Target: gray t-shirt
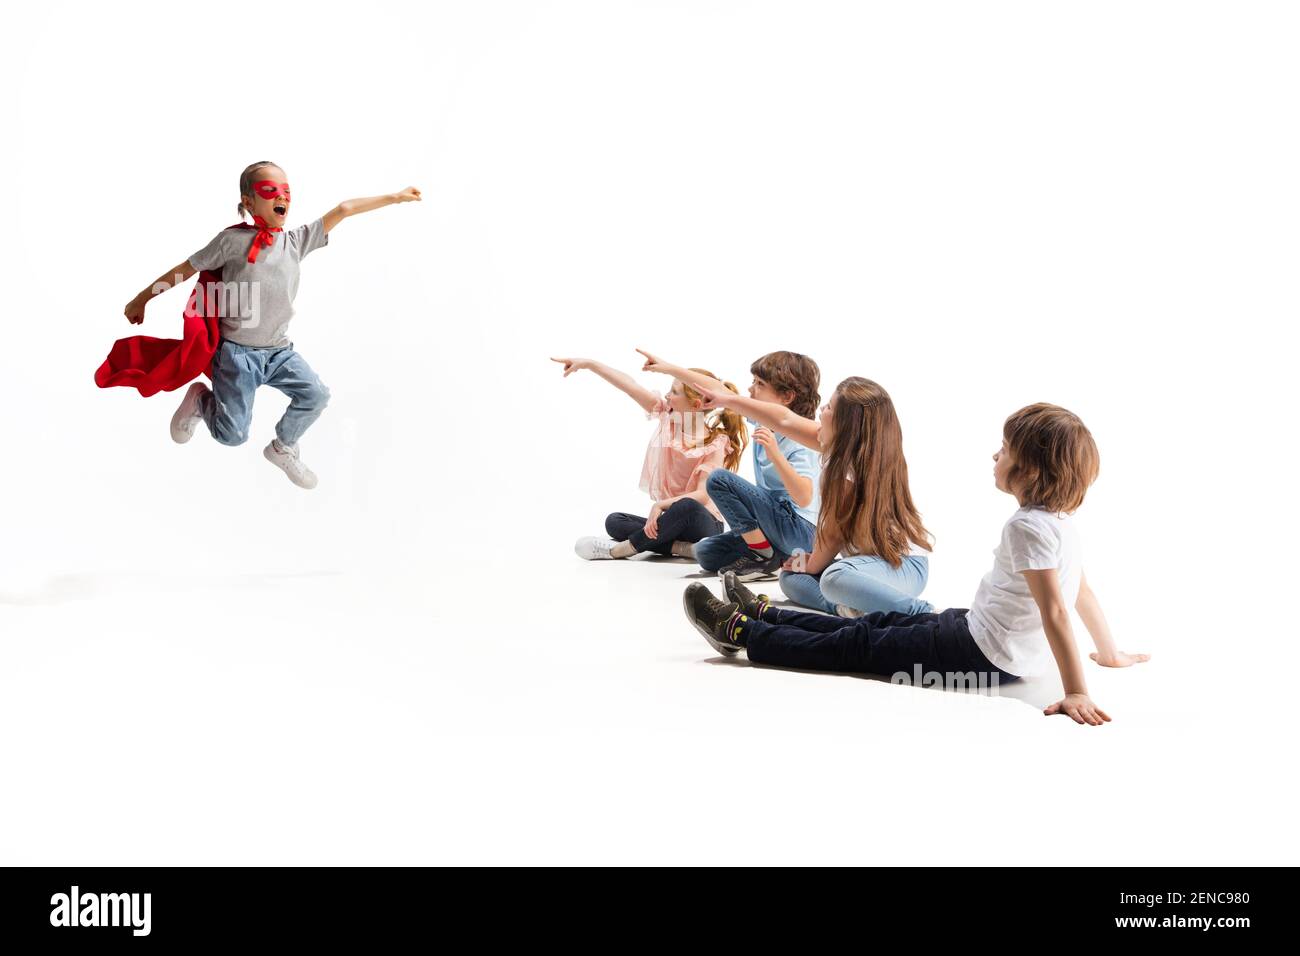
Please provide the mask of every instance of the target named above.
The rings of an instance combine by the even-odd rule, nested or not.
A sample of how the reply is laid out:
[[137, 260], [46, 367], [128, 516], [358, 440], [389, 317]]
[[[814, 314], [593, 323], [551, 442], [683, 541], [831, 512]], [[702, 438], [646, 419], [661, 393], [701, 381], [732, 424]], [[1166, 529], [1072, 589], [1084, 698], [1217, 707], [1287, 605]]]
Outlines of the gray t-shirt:
[[202, 249], [189, 257], [189, 263], [198, 270], [222, 269], [220, 288], [211, 289], [221, 321], [222, 337], [240, 345], [263, 348], [289, 346], [287, 331], [299, 282], [299, 264], [303, 256], [329, 243], [322, 218], [310, 223], [274, 234], [273, 244], [260, 250], [255, 264], [247, 262], [248, 252], [256, 233], [253, 229], [228, 228], [219, 233]]

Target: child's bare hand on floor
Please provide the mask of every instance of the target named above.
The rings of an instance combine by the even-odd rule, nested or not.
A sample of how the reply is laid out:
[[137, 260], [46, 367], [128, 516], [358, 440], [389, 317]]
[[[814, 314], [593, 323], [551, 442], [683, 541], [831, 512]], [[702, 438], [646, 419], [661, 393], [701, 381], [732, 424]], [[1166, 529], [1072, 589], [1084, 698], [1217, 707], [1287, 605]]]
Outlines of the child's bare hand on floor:
[[1088, 696], [1081, 694], [1069, 694], [1064, 699], [1053, 704], [1044, 710], [1045, 715], [1067, 714], [1077, 723], [1098, 726], [1111, 720], [1109, 716], [1094, 704]]
[[1090, 653], [1090, 658], [1099, 665], [1109, 667], [1127, 667], [1135, 664], [1150, 661], [1150, 654], [1129, 654], [1118, 650], [1113, 656], [1104, 657], [1096, 652]]

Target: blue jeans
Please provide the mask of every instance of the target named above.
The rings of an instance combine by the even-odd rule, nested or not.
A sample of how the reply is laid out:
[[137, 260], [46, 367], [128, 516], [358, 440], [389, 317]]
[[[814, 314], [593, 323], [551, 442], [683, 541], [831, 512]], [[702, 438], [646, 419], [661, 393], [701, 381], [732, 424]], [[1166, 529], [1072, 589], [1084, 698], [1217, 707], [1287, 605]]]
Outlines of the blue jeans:
[[731, 530], [723, 534], [703, 539], [695, 547], [696, 559], [704, 570], [717, 571], [751, 552], [741, 535], [757, 529], [762, 531], [777, 553], [788, 555], [797, 550], [812, 551], [815, 525], [796, 513], [792, 500], [786, 493], [763, 490], [728, 470], [716, 469], [708, 477], [706, 487], [710, 496], [725, 518]]
[[893, 612], [909, 615], [931, 613], [934, 609], [930, 603], [918, 598], [928, 581], [928, 559], [925, 555], [904, 556], [901, 566], [895, 569], [879, 556], [853, 556], [835, 561], [818, 576], [799, 573], [782, 572], [779, 583], [782, 590], [788, 598], [798, 604], [831, 614], [836, 614], [836, 605], [843, 605], [866, 613]]
[[329, 390], [302, 357], [290, 347], [276, 348], [253, 348], [222, 340], [211, 366], [212, 392], [200, 401], [200, 412], [214, 439], [225, 445], [239, 445], [247, 440], [255, 392], [260, 385], [268, 385], [289, 396], [291, 402], [276, 427], [276, 434], [283, 445], [296, 445], [302, 434], [321, 414], [329, 401]]

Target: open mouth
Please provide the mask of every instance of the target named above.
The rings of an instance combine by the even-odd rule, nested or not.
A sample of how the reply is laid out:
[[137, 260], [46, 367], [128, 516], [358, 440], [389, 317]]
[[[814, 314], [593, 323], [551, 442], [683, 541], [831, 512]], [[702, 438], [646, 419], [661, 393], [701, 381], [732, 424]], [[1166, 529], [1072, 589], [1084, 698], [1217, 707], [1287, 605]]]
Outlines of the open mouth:
[[283, 205], [276, 205], [272, 208], [276, 214], [280, 216], [284, 216], [287, 211], [287, 207]]

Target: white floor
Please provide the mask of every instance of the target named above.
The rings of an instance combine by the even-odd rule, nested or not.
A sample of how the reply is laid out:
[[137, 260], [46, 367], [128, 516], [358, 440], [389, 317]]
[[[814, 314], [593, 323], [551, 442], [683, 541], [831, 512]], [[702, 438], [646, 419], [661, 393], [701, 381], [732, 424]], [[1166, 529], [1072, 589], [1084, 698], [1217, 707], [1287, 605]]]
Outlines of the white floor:
[[171, 571], [64, 574], [0, 588], [4, 624], [1, 756], [7, 779], [1, 859], [13, 864], [139, 864], [525, 862], [1191, 863], [1284, 861], [1295, 853], [1294, 833], [1271, 825], [1289, 814], [1271, 744], [1207, 714], [1175, 707], [1177, 663], [1118, 673], [1088, 666], [1094, 694], [1117, 719], [1099, 730], [1036, 713], [1057, 691], [1052, 680], [1033, 683], [999, 699], [901, 687], [858, 677], [787, 672], [720, 660], [683, 620], [678, 597], [693, 567], [656, 559], [590, 564], [558, 552], [544, 561], [449, 562], [406, 573], [322, 570], [295, 574], [195, 574], [180, 563]]

